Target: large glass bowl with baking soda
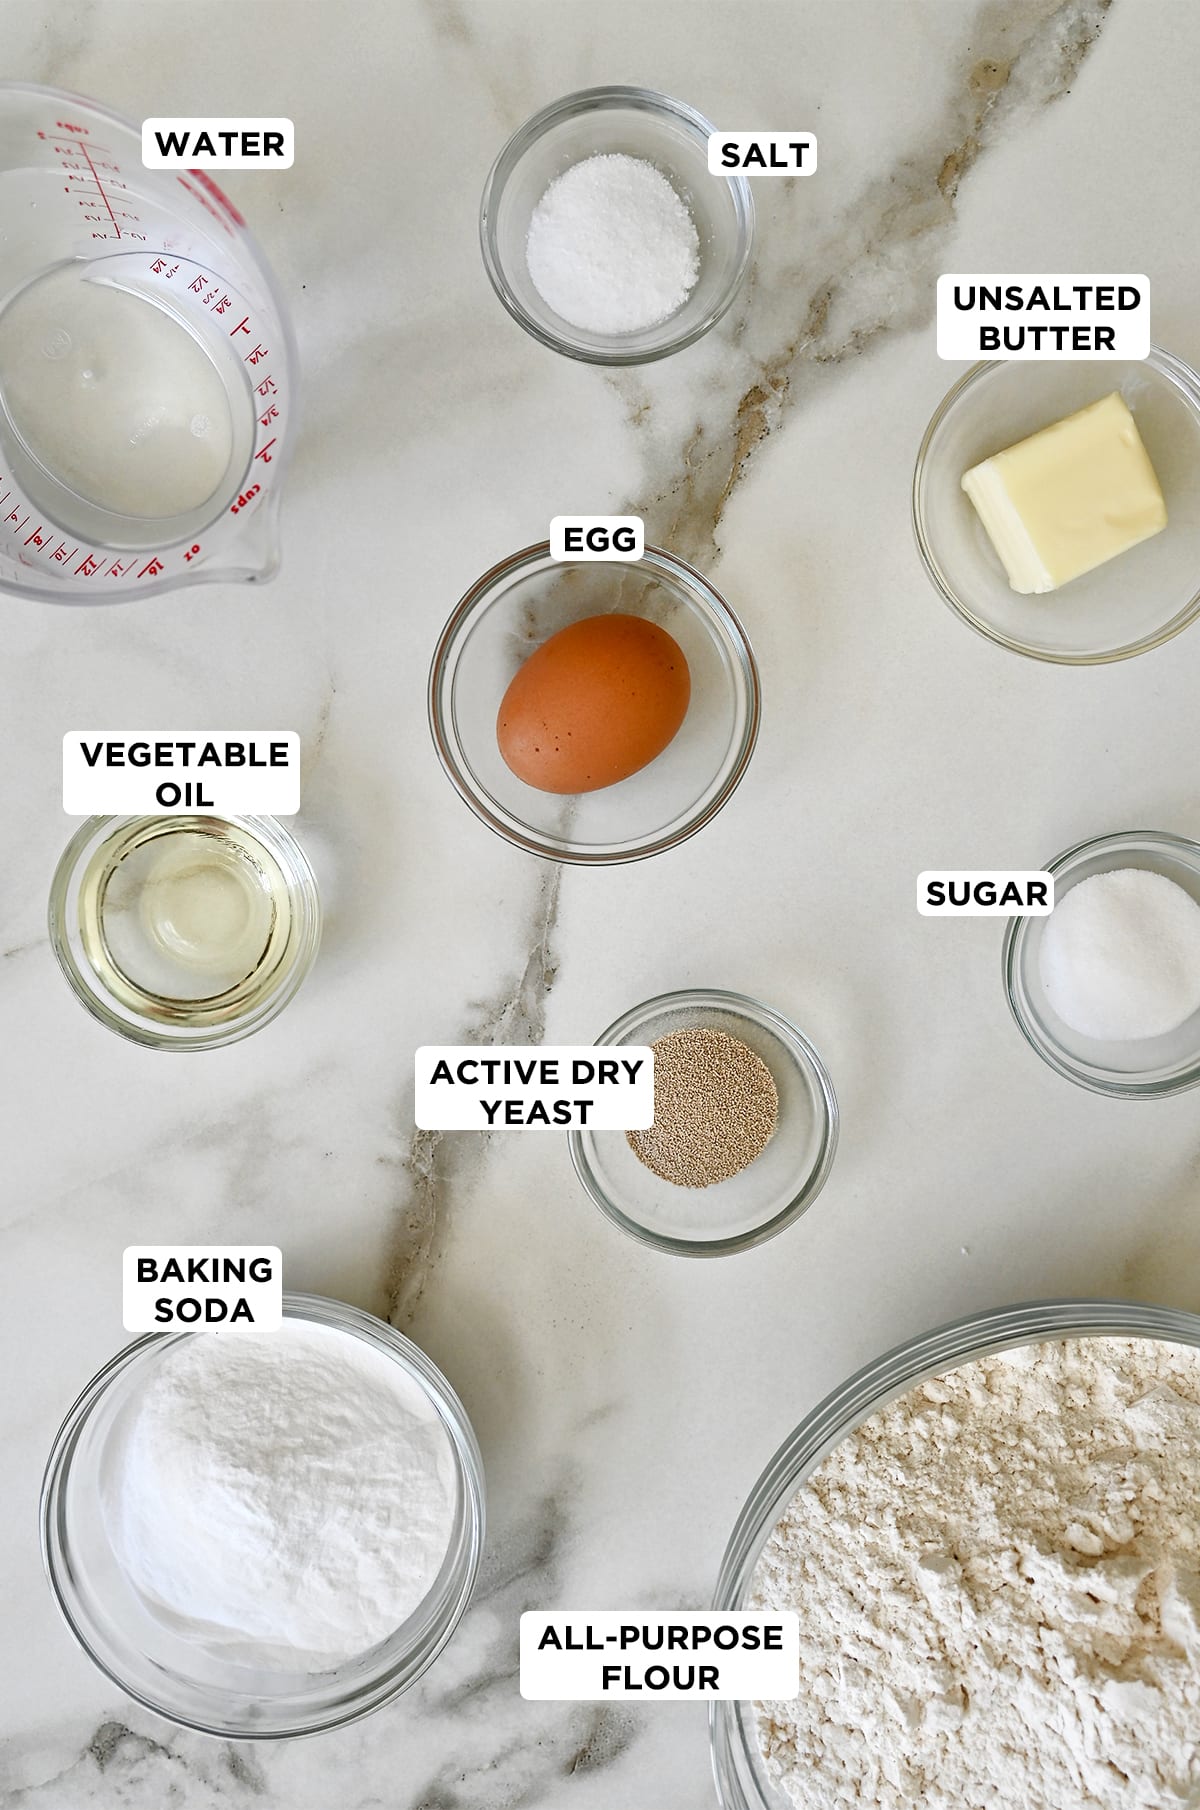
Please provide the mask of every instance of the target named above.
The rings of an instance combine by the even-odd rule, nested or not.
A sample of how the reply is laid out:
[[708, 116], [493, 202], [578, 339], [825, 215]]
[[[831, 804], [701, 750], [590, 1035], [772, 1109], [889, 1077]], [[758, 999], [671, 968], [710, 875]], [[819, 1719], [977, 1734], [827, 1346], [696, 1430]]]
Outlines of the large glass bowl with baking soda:
[[50, 944], [73, 991], [94, 1018], [132, 1041], [157, 1049], [205, 1049], [239, 1040], [271, 1021], [294, 996], [317, 954], [322, 913], [314, 873], [294, 836], [273, 818], [181, 814], [153, 817], [96, 817], [85, 821], [65, 849], [52, 883], [49, 907]]

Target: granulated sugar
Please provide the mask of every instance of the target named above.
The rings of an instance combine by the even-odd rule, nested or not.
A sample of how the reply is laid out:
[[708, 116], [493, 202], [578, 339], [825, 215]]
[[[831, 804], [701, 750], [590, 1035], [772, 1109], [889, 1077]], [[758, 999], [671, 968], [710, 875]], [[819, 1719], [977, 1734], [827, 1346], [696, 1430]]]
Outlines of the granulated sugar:
[[749, 1606], [796, 1609], [801, 1630], [801, 1693], [797, 1700], [755, 1705], [760, 1744], [770, 1777], [803, 1810], [1144, 1810], [1200, 1803], [1200, 1361], [1195, 1350], [1145, 1340], [1085, 1339], [1034, 1345], [974, 1362], [918, 1387], [865, 1422], [818, 1467], [771, 1534], [754, 1576]]
[[694, 289], [699, 272], [699, 239], [691, 214], [665, 175], [651, 162], [623, 154], [599, 154], [576, 163], [551, 183], [532, 213], [525, 252], [531, 280], [544, 301], [568, 323], [591, 333], [616, 335], [648, 329], [675, 314]]
[[1200, 907], [1184, 889], [1162, 874], [1139, 867], [1094, 874], [1068, 888], [1046, 922], [1039, 953], [1040, 975], [1048, 1002], [1065, 1024], [1086, 1037], [1112, 1041], [1140, 1040], [1171, 1032], [1200, 1008]]

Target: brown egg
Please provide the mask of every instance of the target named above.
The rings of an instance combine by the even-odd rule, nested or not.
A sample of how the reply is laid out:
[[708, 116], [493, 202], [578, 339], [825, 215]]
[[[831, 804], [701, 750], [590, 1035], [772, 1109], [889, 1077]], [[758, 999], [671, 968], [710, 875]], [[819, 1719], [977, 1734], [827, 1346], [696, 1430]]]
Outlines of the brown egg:
[[690, 674], [682, 649], [668, 633], [648, 620], [621, 612], [585, 618], [555, 633], [523, 663], [509, 685], [498, 712], [497, 739], [503, 760], [520, 779], [543, 791], [562, 794], [583, 793], [618, 783], [654, 760], [675, 736], [685, 717], [690, 697]]

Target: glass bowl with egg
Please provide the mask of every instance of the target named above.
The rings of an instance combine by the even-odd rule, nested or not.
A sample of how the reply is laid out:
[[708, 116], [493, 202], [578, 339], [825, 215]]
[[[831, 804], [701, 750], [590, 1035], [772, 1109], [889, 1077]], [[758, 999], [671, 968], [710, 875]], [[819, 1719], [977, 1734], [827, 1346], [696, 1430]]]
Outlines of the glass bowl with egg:
[[182, 813], [155, 817], [95, 817], [84, 821], [64, 850], [52, 882], [48, 914], [51, 947], [74, 993], [94, 1018], [132, 1041], [154, 1049], [202, 1050], [237, 1041], [269, 1023], [293, 997], [314, 962], [320, 941], [321, 909], [315, 876], [298, 842], [276, 818]]
[[[919, 553], [931, 582], [951, 609], [975, 631], [1014, 652], [1065, 665], [1093, 665], [1125, 658], [1159, 646], [1192, 622], [1200, 610], [1200, 377], [1182, 361], [1157, 347], [1143, 361], [986, 361], [969, 369], [942, 400], [922, 439], [912, 485], [912, 519]], [[962, 483], [965, 473], [1114, 393], [1126, 404], [1166, 505], [1166, 527], [1045, 594], [1024, 594], [1012, 588], [1004, 565]]]
[[[503, 147], [487, 179], [481, 204], [480, 233], [484, 266], [498, 297], [512, 317], [538, 342], [575, 359], [611, 366], [632, 365], [662, 358], [699, 340], [727, 312], [750, 265], [755, 212], [749, 182], [739, 173], [710, 174], [707, 161], [708, 138], [714, 129], [694, 108], [665, 95], [634, 86], [609, 86], [568, 94], [529, 119]], [[612, 155], [635, 159], [657, 171], [668, 183], [695, 227], [694, 273], [690, 290], [666, 317], [639, 328], [616, 331], [566, 319], [543, 295], [531, 275], [529, 253], [530, 225], [551, 184], [589, 159]]]
[[599, 1209], [628, 1235], [656, 1249], [680, 1256], [713, 1257], [749, 1250], [782, 1232], [808, 1210], [828, 1179], [838, 1143], [839, 1111], [833, 1084], [818, 1052], [797, 1026], [771, 1007], [734, 991], [691, 989], [660, 995], [629, 1010], [596, 1039], [597, 1047], [648, 1046], [679, 1032], [718, 1032], [740, 1044], [763, 1064], [774, 1088], [774, 1123], [758, 1154], [736, 1173], [706, 1185], [681, 1185], [647, 1165], [626, 1131], [585, 1128], [568, 1133], [569, 1150], [578, 1178]]
[[[1132, 831], [1104, 835], [1079, 843], [1046, 864], [1055, 884], [1055, 914], [1011, 918], [1003, 944], [1003, 983], [1010, 1010], [1025, 1039], [1056, 1073], [1091, 1091], [1121, 1098], [1153, 1098], [1182, 1092], [1200, 1083], [1200, 986], [1189, 992], [1187, 970], [1200, 971], [1200, 844], [1164, 831]], [[1099, 926], [1104, 945], [1098, 945], [1095, 919], [1080, 920], [1082, 969], [1062, 947], [1067, 920], [1055, 916], [1074, 887], [1097, 877], [1132, 872], [1159, 877], [1179, 890], [1175, 896], [1158, 886], [1148, 902], [1156, 914], [1164, 907], [1170, 914], [1159, 933], [1148, 923], [1140, 947], [1137, 918], [1114, 918], [1111, 930]], [[1126, 1027], [1103, 1022], [1114, 1010], [1144, 1014], [1153, 1034], [1136, 1036], [1103, 1034]], [[1112, 948], [1112, 931], [1121, 933], [1122, 943]], [[1191, 959], [1179, 965], [1190, 944]]]
[[[1182, 1310], [1120, 1300], [1054, 1299], [976, 1312], [905, 1342], [860, 1369], [809, 1412], [779, 1448], [754, 1485], [732, 1530], [720, 1570], [712, 1608], [719, 1613], [748, 1608], [761, 1558], [777, 1523], [819, 1466], [865, 1422], [928, 1380], [996, 1353], [1056, 1340], [1105, 1339], [1159, 1341], [1167, 1346], [1200, 1348], [1200, 1316]], [[723, 1810], [794, 1810], [797, 1800], [769, 1777], [760, 1749], [754, 1703], [748, 1700], [724, 1700], [709, 1704], [711, 1754], [718, 1800]], [[819, 1566], [829, 1555], [816, 1553], [812, 1561]], [[873, 1580], [865, 1575], [864, 1588], [871, 1589]]]
[[595, 866], [644, 859], [677, 845], [708, 824], [736, 790], [752, 755], [760, 720], [760, 680], [748, 638], [727, 603], [701, 574], [669, 553], [648, 546], [640, 561], [555, 561], [545, 542], [517, 552], [483, 575], [458, 603], [439, 640], [431, 665], [428, 698], [431, 735], [445, 773], [482, 822], [518, 847], [553, 861]]

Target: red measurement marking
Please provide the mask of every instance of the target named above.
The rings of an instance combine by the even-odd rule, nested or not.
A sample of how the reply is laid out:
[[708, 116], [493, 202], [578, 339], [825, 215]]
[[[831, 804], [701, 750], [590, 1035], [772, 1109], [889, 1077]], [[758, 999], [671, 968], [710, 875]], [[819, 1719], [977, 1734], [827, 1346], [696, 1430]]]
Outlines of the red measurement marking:
[[121, 229], [92, 159], [90, 149], [87, 145], [81, 142], [77, 147], [85, 158], [103, 202], [108, 212], [116, 237], [121, 238]]

